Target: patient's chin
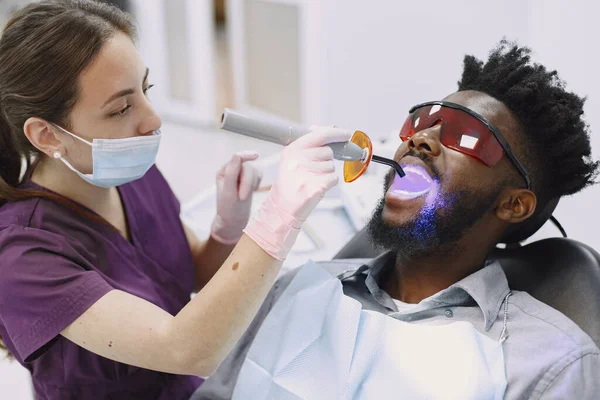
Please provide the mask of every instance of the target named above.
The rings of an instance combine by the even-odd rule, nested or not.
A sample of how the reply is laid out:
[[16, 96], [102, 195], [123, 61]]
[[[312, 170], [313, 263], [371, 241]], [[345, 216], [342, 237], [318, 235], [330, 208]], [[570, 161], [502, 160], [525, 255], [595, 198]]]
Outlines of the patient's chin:
[[422, 207], [418, 210], [396, 207], [388, 207], [385, 198], [380, 200], [367, 227], [370, 239], [374, 245], [382, 249], [395, 251], [398, 256], [407, 258], [425, 256], [434, 252], [439, 252], [446, 248], [452, 248], [463, 236], [468, 229], [476, 223], [491, 206], [498, 193], [472, 192], [458, 192], [451, 196], [439, 196], [436, 201], [428, 207]]
[[388, 225], [399, 228], [411, 223], [415, 222], [420, 215], [421, 207], [416, 207], [406, 208], [400, 209], [396, 207], [389, 207], [386, 202], [385, 202], [381, 211], [380, 217], [383, 222]]
[[397, 250], [399, 235], [397, 234], [407, 227], [411, 225], [409, 221], [415, 218], [414, 214], [411, 216], [399, 216], [397, 210], [391, 211], [385, 207], [385, 202], [382, 198], [376, 207], [370, 220], [367, 225], [367, 229], [370, 240], [377, 247], [386, 250]]

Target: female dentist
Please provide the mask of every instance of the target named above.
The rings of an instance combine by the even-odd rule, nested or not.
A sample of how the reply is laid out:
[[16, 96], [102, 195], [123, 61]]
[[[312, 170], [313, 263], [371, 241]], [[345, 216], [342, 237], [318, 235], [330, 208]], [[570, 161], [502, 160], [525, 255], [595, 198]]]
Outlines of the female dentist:
[[[201, 242], [179, 219], [179, 204], [160, 172], [153, 166], [160, 139], [161, 121], [145, 95], [150, 86], [147, 70], [133, 44], [134, 28], [128, 16], [114, 7], [91, 0], [51, 0], [30, 4], [13, 15], [0, 38], [0, 334], [8, 351], [32, 373], [37, 399], [187, 399], [201, 382], [200, 376], [210, 375], [242, 335], [267, 294], [303, 222], [328, 189], [337, 183], [331, 150], [325, 144], [350, 139], [350, 132], [332, 128], [319, 128], [284, 149], [278, 177], [256, 216], [248, 222], [252, 192], [260, 182], [260, 174], [246, 162], [258, 156], [250, 153], [236, 154], [218, 174], [217, 212], [208, 241]], [[190, 292], [200, 291], [190, 302]]]

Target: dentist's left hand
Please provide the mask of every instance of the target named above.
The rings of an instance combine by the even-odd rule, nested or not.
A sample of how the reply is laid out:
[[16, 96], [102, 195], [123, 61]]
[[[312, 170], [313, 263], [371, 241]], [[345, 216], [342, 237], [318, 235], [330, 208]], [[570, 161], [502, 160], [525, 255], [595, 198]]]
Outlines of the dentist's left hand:
[[216, 177], [217, 197], [217, 212], [211, 227], [211, 237], [223, 244], [232, 245], [238, 242], [248, 222], [250, 216], [253, 192], [258, 188], [262, 179], [262, 173], [258, 168], [247, 161], [252, 161], [258, 158], [258, 153], [248, 151], [235, 153], [230, 161], [219, 170]]

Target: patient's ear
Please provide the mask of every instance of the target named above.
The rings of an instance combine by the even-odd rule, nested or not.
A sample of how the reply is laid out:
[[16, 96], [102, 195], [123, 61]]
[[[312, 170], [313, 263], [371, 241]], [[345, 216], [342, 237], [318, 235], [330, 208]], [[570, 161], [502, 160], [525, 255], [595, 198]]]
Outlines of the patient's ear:
[[496, 209], [496, 216], [502, 220], [511, 223], [518, 223], [523, 221], [530, 217], [535, 212], [537, 201], [535, 194], [531, 191], [526, 189], [513, 189], [515, 188], [504, 191], [500, 198], [500, 201]]

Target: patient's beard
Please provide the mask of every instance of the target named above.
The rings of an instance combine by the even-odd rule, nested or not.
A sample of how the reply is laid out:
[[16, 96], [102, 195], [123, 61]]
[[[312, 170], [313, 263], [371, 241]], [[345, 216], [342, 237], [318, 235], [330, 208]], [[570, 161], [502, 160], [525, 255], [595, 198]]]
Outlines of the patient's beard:
[[[390, 225], [383, 220], [384, 198], [380, 200], [367, 226], [369, 236], [372, 243], [377, 247], [393, 251], [397, 254], [397, 259], [411, 259], [425, 257], [430, 255], [443, 256], [463, 251], [458, 245], [458, 241], [462, 238], [466, 231], [474, 225], [490, 208], [502, 190], [502, 185], [499, 185], [493, 192], [470, 191], [455, 192], [449, 195], [440, 193], [431, 205], [424, 205], [414, 219], [401, 225]], [[386, 179], [384, 195], [389, 186]]]

